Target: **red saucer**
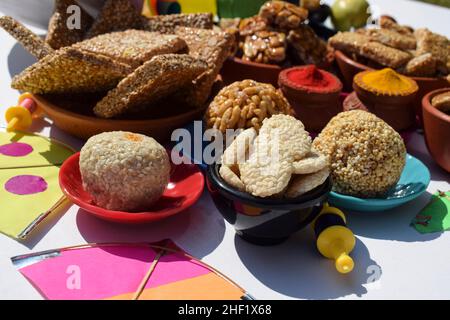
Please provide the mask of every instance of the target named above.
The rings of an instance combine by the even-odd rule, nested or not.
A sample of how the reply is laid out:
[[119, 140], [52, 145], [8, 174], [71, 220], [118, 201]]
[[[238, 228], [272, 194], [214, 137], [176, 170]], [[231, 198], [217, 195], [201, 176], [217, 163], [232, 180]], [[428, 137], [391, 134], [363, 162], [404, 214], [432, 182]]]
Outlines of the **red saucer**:
[[91, 196], [83, 189], [81, 176], [79, 168], [79, 160], [80, 154], [76, 153], [65, 161], [60, 170], [59, 179], [60, 186], [65, 195], [74, 203], [89, 213], [99, 218], [109, 221], [134, 224], [158, 221], [181, 212], [194, 204], [200, 197], [204, 188], [204, 177], [197, 165], [189, 164], [173, 165], [169, 184], [162, 197], [159, 201], [150, 208], [148, 212], [138, 212], [134, 213], [130, 212], [112, 211], [96, 206]]

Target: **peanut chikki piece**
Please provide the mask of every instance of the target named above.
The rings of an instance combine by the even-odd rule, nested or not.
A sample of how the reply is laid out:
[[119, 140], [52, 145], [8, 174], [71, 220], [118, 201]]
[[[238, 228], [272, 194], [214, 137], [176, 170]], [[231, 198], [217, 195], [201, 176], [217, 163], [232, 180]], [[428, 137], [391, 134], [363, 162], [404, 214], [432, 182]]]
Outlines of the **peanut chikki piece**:
[[434, 33], [427, 29], [417, 29], [415, 33], [417, 40], [417, 54], [420, 55], [426, 53], [431, 53], [436, 60], [438, 70], [444, 74], [450, 73], [450, 40], [445, 36]]
[[186, 41], [188, 46], [190, 55], [198, 59], [206, 61], [208, 65], [208, 70], [204, 73], [194, 80], [193, 86], [187, 89], [187, 93], [186, 101], [196, 108], [204, 105], [209, 97], [214, 83], [224, 63], [228, 56], [233, 44], [233, 36], [226, 32], [216, 31], [204, 29], [180, 27], [176, 29], [176, 35]]
[[290, 31], [287, 38], [289, 44], [294, 48], [296, 53], [300, 59], [302, 61], [306, 64], [314, 64], [318, 65], [325, 62], [328, 53], [327, 48], [327, 44], [316, 35], [312, 28], [307, 25], [302, 24], [299, 28]]
[[[93, 18], [75, 1], [71, 0], [55, 0], [55, 11], [50, 20], [47, 34], [46, 41], [53, 49], [59, 49], [63, 47], [69, 46], [84, 39], [84, 35], [91, 26], [93, 22]], [[72, 29], [69, 29], [70, 21], [71, 17], [74, 13], [70, 9], [71, 6], [77, 6], [80, 10], [81, 15], [80, 17], [79, 26], [75, 21]]]
[[434, 76], [436, 72], [436, 60], [431, 53], [425, 53], [410, 60], [407, 64], [404, 69], [405, 74], [410, 76], [423, 77]]
[[177, 53], [187, 48], [186, 42], [180, 38], [174, 35], [163, 35], [155, 32], [151, 32], [136, 30], [127, 30], [127, 31], [108, 33], [81, 42], [74, 45], [74, 47], [96, 54], [101, 54], [136, 68], [156, 55], [172, 53]]
[[410, 35], [403, 35], [395, 31], [386, 29], [365, 29], [363, 32], [371, 38], [371, 40], [378, 42], [397, 49], [404, 50], [416, 50], [416, 40], [414, 36]]
[[83, 51], [75, 48], [67, 47], [59, 50], [53, 54], [46, 57], [26, 69], [20, 74], [13, 78], [11, 86], [15, 89], [25, 91], [29, 91], [36, 94], [57, 93], [71, 93], [96, 92], [108, 90], [116, 86], [119, 81], [132, 71], [131, 67], [114, 60], [108, 57]]
[[104, 5], [89, 31], [88, 31], [85, 38], [91, 38], [103, 34], [116, 31], [124, 31], [130, 29], [142, 29], [143, 25], [143, 17], [133, 4], [128, 0], [107, 0]]
[[395, 69], [400, 67], [406, 64], [413, 57], [410, 53], [389, 47], [377, 42], [369, 42], [365, 43], [361, 49], [359, 54], [378, 63], [378, 64]]
[[52, 48], [48, 45], [37, 35], [20, 23], [14, 19], [8, 16], [2, 16], [0, 19], [0, 26], [18, 41], [27, 51], [38, 59], [41, 59], [50, 54], [54, 52]]
[[191, 84], [194, 79], [207, 70], [208, 66], [206, 62], [184, 54], [168, 54], [157, 56], [148, 61], [138, 68], [131, 74], [121, 81], [116, 88], [112, 90], [95, 106], [94, 111], [97, 116], [105, 118], [111, 118], [127, 112], [142, 110], [162, 98], [176, 92], [181, 89]]
[[144, 25], [143, 29], [148, 31], [159, 32], [165, 34], [174, 34], [177, 27], [186, 27], [204, 29], [212, 29], [213, 25], [213, 18], [212, 14], [208, 13], [197, 13], [193, 14], [183, 14], [161, 15], [156, 16], [147, 18], [144, 17]]

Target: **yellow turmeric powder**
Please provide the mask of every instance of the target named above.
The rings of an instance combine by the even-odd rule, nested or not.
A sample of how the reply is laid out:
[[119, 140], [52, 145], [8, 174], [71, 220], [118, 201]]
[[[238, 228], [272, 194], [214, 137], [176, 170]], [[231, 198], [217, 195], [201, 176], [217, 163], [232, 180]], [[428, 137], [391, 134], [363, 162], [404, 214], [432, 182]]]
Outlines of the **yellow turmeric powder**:
[[389, 68], [387, 68], [377, 71], [367, 71], [357, 74], [354, 79], [355, 84], [364, 89], [373, 93], [381, 95], [398, 96], [403, 96], [415, 93], [418, 89], [417, 83], [412, 79], [402, 75]]

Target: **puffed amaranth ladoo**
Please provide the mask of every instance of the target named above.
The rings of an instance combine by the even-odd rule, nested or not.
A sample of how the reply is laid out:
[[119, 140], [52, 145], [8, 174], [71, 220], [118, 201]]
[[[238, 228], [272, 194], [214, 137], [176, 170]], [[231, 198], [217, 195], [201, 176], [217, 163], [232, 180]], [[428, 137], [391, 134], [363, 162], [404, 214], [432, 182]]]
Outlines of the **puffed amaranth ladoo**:
[[[48, 31], [46, 41], [53, 49], [59, 49], [73, 44], [83, 40], [85, 34], [91, 26], [94, 20], [75, 0], [55, 0], [55, 10], [49, 22]], [[78, 22], [73, 21], [73, 28], [68, 27], [72, 22], [70, 17], [74, 14], [71, 10], [67, 10], [72, 6], [77, 6], [81, 15]]]
[[187, 49], [187, 43], [182, 39], [174, 35], [163, 35], [155, 32], [151, 32], [136, 30], [129, 30], [125, 31], [109, 33], [97, 36], [93, 38], [81, 42], [74, 45], [74, 47], [96, 54], [100, 54], [108, 56], [113, 59], [129, 65], [136, 68], [157, 55], [173, 53], [177, 53]]
[[2, 16], [0, 19], [0, 26], [18, 41], [27, 51], [38, 59], [41, 59], [50, 54], [55, 51], [47, 44], [37, 35], [27, 28], [22, 24], [11, 17], [7, 16]]
[[183, 14], [161, 15], [151, 17], [147, 18], [144, 17], [144, 24], [143, 29], [149, 31], [164, 33], [169, 34], [174, 34], [177, 27], [186, 27], [204, 29], [213, 29], [213, 15], [210, 13], [196, 13], [194, 14]]
[[144, 19], [140, 12], [136, 8], [129, 0], [107, 0], [101, 10], [98, 16], [87, 33], [85, 38], [91, 38], [103, 34], [118, 31], [124, 31], [130, 29], [142, 29]]
[[94, 111], [97, 116], [104, 118], [111, 118], [129, 112], [142, 110], [149, 106], [160, 99], [178, 91], [187, 86], [192, 85], [192, 81], [209, 68], [206, 62], [185, 54], [169, 54], [167, 55], [158, 55], [145, 63], [120, 82], [117, 87], [112, 90], [95, 106]]
[[37, 94], [60, 93], [73, 93], [96, 92], [105, 91], [115, 87], [119, 81], [132, 72], [132, 68], [125, 64], [121, 63], [103, 55], [95, 54], [70, 47], [66, 47], [59, 50], [53, 54], [46, 57], [26, 69], [20, 74], [14, 77], [11, 84], [12, 88]]
[[207, 101], [210, 95], [214, 83], [221, 69], [231, 50], [233, 43], [233, 36], [226, 32], [194, 28], [179, 27], [176, 31], [176, 35], [183, 39], [188, 45], [190, 55], [198, 59], [206, 61], [209, 69], [198, 78], [194, 80], [194, 85], [188, 89], [186, 101], [196, 107], [203, 106]]

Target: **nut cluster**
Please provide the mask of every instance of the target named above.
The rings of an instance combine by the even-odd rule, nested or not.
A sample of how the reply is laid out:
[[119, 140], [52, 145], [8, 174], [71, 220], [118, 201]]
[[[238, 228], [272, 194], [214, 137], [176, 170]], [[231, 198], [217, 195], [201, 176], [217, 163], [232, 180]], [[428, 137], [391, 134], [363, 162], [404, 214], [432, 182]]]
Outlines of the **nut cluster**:
[[284, 30], [290, 30], [298, 28], [308, 17], [308, 10], [298, 6], [282, 1], [271, 1], [266, 3], [261, 7], [259, 15], [263, 18], [267, 20], [270, 24], [277, 28]]
[[286, 35], [282, 33], [266, 31], [260, 31], [251, 36], [247, 36], [244, 45], [243, 54], [243, 60], [248, 61], [252, 61], [260, 63], [280, 63], [285, 60], [286, 56]]
[[330, 159], [332, 175], [334, 184], [333, 189], [339, 193], [368, 198], [383, 196], [387, 191], [397, 183], [405, 165], [406, 157], [406, 148], [400, 135], [382, 120], [367, 111], [355, 110], [341, 113], [334, 117], [313, 143], [313, 147], [324, 154], [328, 155]]
[[208, 128], [215, 128], [225, 133], [226, 129], [253, 128], [259, 130], [264, 119], [276, 114], [283, 114], [290, 115], [294, 112], [282, 93], [269, 84], [265, 84], [250, 80], [245, 80], [240, 82], [236, 82], [222, 89], [215, 98], [209, 107], [206, 113], [206, 121]]

